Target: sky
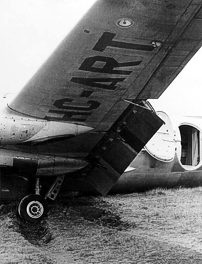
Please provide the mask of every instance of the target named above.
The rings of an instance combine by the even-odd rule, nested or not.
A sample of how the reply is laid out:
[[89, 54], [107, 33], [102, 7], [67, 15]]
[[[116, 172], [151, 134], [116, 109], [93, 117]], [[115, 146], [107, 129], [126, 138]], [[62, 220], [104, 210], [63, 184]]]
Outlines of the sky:
[[[9, 93], [16, 93], [21, 90], [42, 64], [75, 25], [77, 22], [96, 0], [1, 0], [0, 5], [0, 93], [4, 94]], [[153, 103], [157, 110], [163, 110], [169, 113], [176, 113], [180, 115], [198, 115], [202, 116], [202, 72], [201, 74], [202, 48], [192, 59], [159, 99], [157, 102]]]

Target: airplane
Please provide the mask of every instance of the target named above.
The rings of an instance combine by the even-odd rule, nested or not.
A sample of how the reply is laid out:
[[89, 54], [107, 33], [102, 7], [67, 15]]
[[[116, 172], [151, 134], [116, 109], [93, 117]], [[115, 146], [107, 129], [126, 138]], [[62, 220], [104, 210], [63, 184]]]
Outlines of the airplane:
[[[109, 192], [109, 194], [114, 194], [140, 192], [158, 188], [195, 187], [202, 186], [202, 116], [183, 116], [169, 115], [163, 111], [156, 111], [157, 115], [164, 121], [164, 123], [134, 159]], [[69, 191], [79, 192], [85, 195], [88, 194], [98, 194], [90, 185], [88, 185], [81, 179], [76, 180], [72, 178], [67, 178], [62, 189], [62, 193]]]
[[[22, 220], [34, 223], [41, 221], [48, 212], [48, 203], [55, 200], [61, 188], [65, 186], [64, 182], [70, 179], [74, 182], [81, 181], [95, 189], [98, 193], [105, 195], [114, 188], [128, 166], [144, 154], [144, 147], [165, 122], [147, 102], [147, 99], [154, 99], [159, 97], [202, 45], [202, 2], [198, 0], [185, 0], [179, 1], [171, 0], [161, 1], [139, 0], [97, 0], [92, 7], [19, 93], [13, 97], [5, 96], [1, 101], [0, 120], [0, 160], [1, 174], [0, 197], [2, 202], [11, 199], [19, 200], [17, 212]], [[150, 147], [151, 153], [156, 148]]]

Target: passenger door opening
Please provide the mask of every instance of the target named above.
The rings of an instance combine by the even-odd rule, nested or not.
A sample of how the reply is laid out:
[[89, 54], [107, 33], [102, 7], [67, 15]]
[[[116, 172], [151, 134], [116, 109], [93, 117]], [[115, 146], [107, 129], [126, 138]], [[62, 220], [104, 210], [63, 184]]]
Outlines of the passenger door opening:
[[181, 125], [179, 128], [181, 136], [181, 164], [183, 165], [192, 166], [196, 166], [199, 164], [200, 160], [200, 131], [194, 127], [193, 127], [189, 125]]

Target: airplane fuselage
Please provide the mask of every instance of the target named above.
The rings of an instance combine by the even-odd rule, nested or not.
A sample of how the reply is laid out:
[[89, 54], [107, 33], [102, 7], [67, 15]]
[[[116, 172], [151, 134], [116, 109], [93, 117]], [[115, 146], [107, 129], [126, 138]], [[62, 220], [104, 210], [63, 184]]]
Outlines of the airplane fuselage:
[[[36, 177], [47, 177], [51, 176], [56, 177], [76, 172], [89, 164], [85, 159], [85, 155], [78, 157], [76, 153], [69, 153], [68, 141], [79, 134], [90, 132], [92, 128], [82, 125], [50, 121], [32, 118], [21, 115], [11, 110], [7, 106], [7, 99], [3, 98], [1, 106], [1, 113], [0, 132], [1, 130], [0, 143], [1, 192], [0, 195], [1, 200], [18, 199], [29, 186], [27, 180]], [[170, 120], [169, 116], [163, 112], [158, 112], [158, 114], [165, 123], [140, 152], [123, 174], [115, 186], [111, 189], [111, 193], [116, 193], [138, 191], [158, 187], [192, 186], [194, 179], [193, 174], [196, 178], [195, 185], [202, 183], [199, 177], [202, 166], [202, 142], [201, 138], [202, 126], [202, 119], [198, 118], [189, 118]], [[84, 179], [75, 176], [65, 178], [64, 191], [76, 191], [96, 193], [94, 189], [86, 183]], [[22, 188], [12, 183], [15, 179], [14, 174], [21, 182]], [[12, 174], [12, 180], [8, 181]]]

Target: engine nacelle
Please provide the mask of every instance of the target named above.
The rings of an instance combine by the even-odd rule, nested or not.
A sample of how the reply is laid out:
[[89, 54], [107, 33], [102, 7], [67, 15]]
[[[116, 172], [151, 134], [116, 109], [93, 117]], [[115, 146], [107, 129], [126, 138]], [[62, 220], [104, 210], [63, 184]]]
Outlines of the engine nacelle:
[[0, 168], [4, 168], [4, 169], [12, 172], [18, 175], [22, 175], [25, 177], [34, 176], [38, 177], [51, 176], [58, 176], [67, 174], [78, 170], [83, 168], [88, 164], [85, 160], [77, 158], [76, 159], [72, 158], [59, 157], [57, 156], [39, 155], [23, 153], [16, 151], [0, 149]]
[[87, 132], [93, 129], [93, 128], [87, 126], [81, 125], [65, 122], [59, 122], [49, 121], [41, 119], [37, 119], [25, 116], [17, 113], [8, 108], [6, 102], [7, 104], [6, 98], [0, 102], [2, 103], [0, 111], [1, 114], [0, 119], [0, 145], [12, 145], [17, 144], [28, 143], [32, 144], [42, 142], [53, 139], [64, 137], [68, 138], [83, 133]]

